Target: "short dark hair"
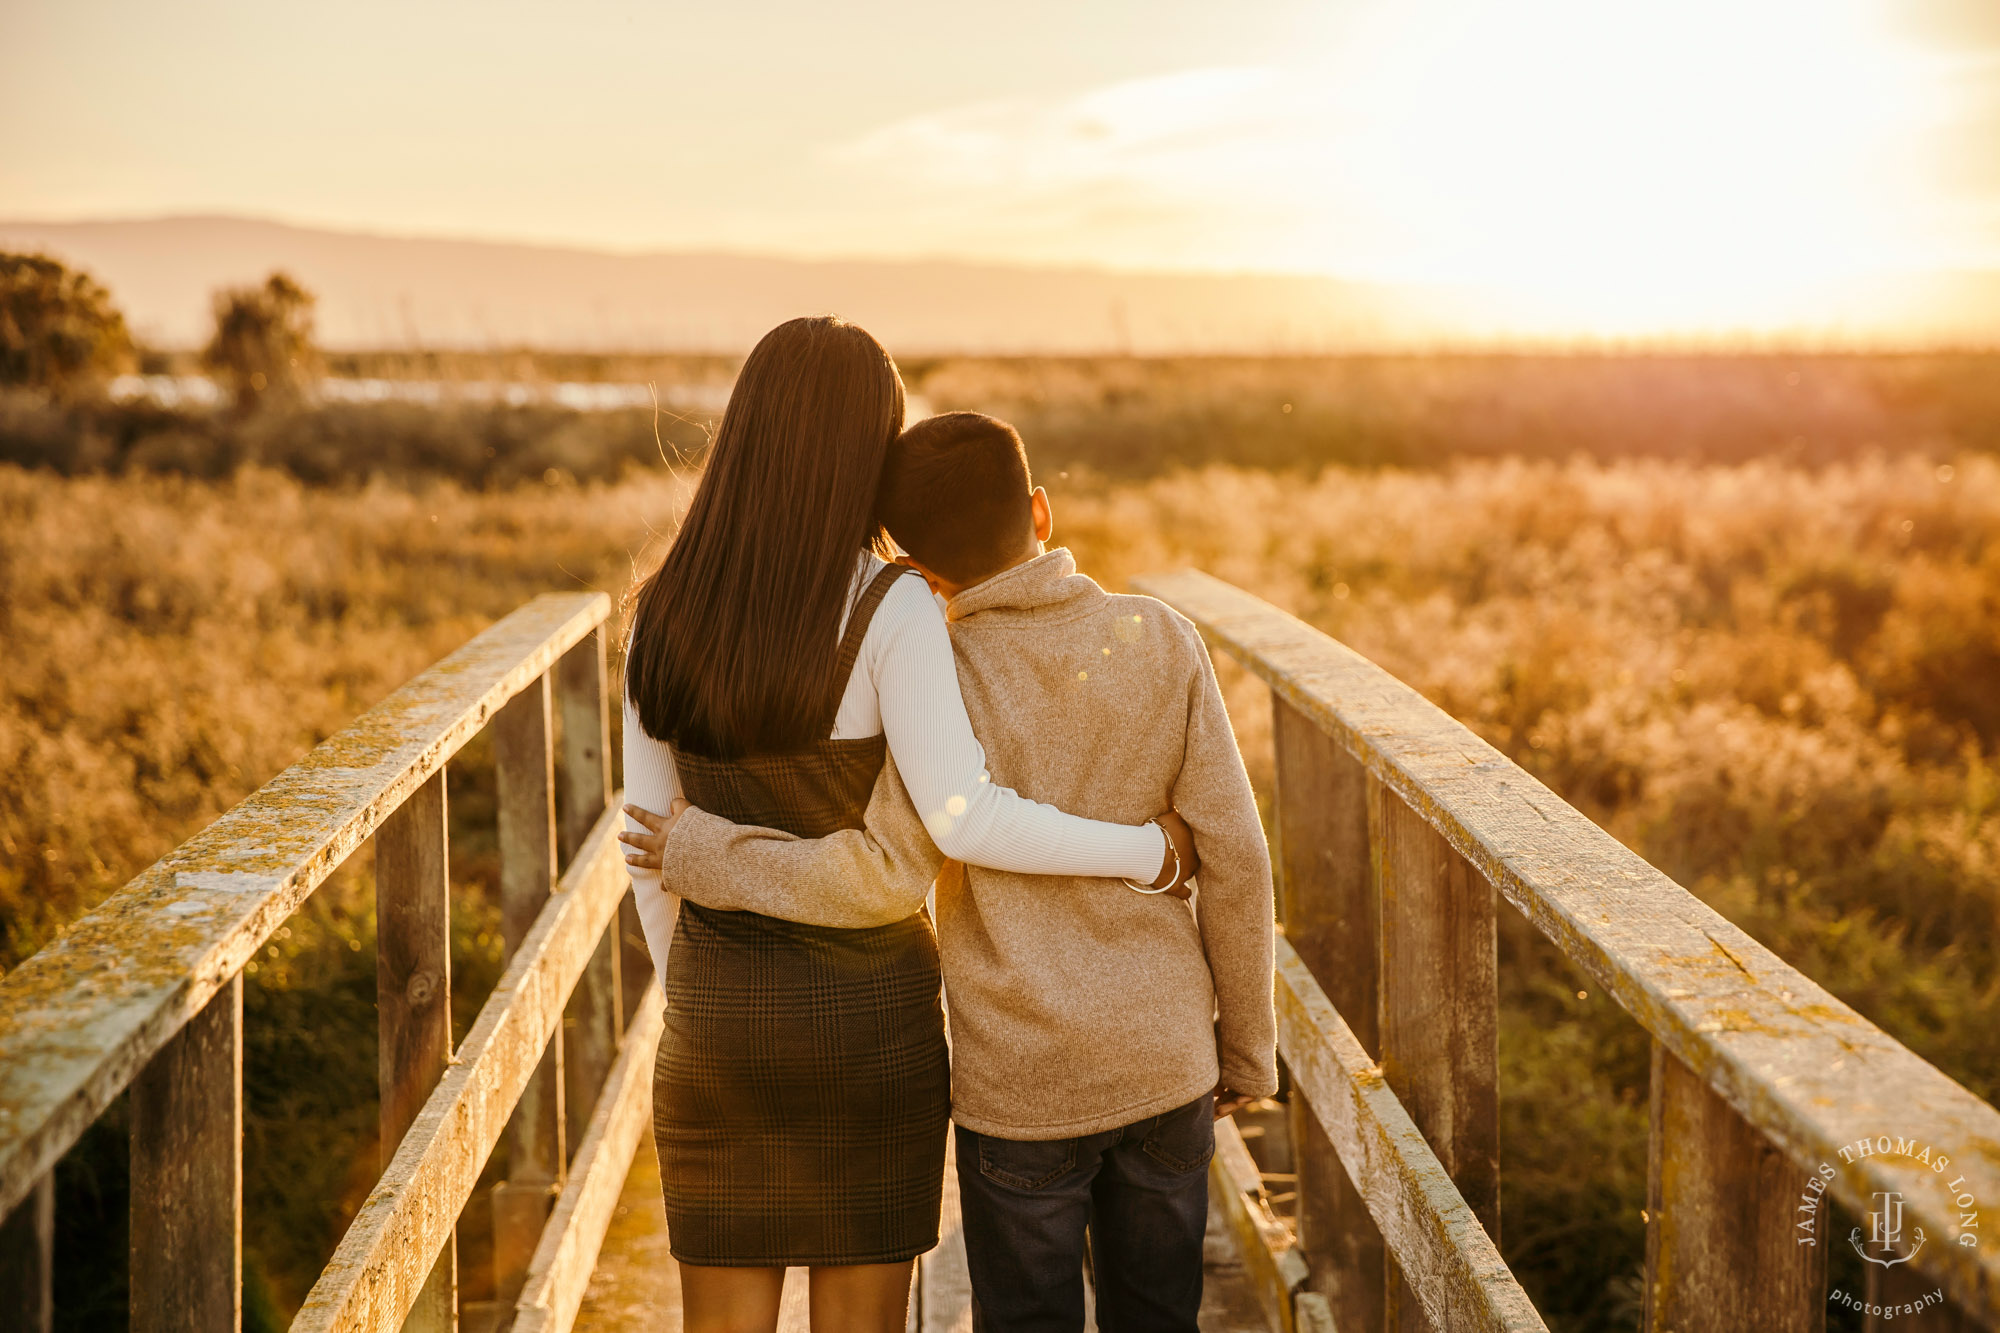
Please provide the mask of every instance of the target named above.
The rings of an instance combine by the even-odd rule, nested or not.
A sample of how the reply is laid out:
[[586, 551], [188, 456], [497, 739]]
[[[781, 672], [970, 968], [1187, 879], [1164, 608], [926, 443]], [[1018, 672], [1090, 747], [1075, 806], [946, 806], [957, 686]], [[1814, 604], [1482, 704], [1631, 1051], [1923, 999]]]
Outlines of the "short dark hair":
[[977, 412], [952, 412], [926, 418], [904, 430], [890, 448], [885, 464], [879, 504], [882, 523], [903, 549], [932, 572], [959, 584], [974, 584], [996, 573], [1020, 553], [1034, 525], [1030, 501], [1032, 481], [1023, 441], [1010, 424]]

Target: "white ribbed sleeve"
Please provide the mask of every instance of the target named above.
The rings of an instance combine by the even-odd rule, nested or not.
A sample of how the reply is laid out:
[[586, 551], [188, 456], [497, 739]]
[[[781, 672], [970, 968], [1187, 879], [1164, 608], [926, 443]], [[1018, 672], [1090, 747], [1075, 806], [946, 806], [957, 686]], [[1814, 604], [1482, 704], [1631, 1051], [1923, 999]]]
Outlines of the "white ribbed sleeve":
[[[1125, 878], [1150, 883], [1159, 873], [1167, 850], [1163, 833], [1152, 825], [1129, 826], [1079, 818], [992, 782], [963, 704], [944, 615], [920, 578], [905, 575], [886, 594], [867, 630], [832, 731], [834, 739], [884, 734], [902, 780], [941, 853], [962, 862], [1014, 873]], [[669, 746], [646, 733], [628, 696], [623, 711], [625, 794], [629, 804], [664, 814], [682, 790]], [[642, 926], [657, 969], [663, 969], [678, 910], [678, 898], [662, 885], [658, 872], [629, 867]], [[867, 557], [860, 574], [869, 579], [882, 565]], [[644, 831], [628, 818], [628, 829]]]
[[[623, 737], [624, 799], [628, 804], [657, 813], [666, 813], [682, 789], [670, 747], [645, 733], [636, 710], [627, 695], [623, 705]], [[628, 863], [638, 915], [657, 976], [663, 978], [666, 959], [678, 914], [679, 898], [663, 888], [659, 871], [634, 867]], [[644, 826], [625, 815], [627, 831], [645, 833]]]

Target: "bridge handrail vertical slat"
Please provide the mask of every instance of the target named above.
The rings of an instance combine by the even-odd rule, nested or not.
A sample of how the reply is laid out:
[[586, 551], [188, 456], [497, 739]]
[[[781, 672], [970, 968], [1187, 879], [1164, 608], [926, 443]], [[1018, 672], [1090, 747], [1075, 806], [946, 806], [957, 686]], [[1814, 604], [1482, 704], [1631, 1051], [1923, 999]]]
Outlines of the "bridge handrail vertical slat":
[[543, 1060], [570, 996], [630, 887], [617, 833], [623, 822], [614, 808], [606, 810], [522, 941], [446, 1071], [356, 1216], [292, 1325], [293, 1333], [333, 1333], [334, 1329], [397, 1333], [447, 1240], [491, 1152]]
[[[493, 721], [503, 962], [510, 959], [534, 924], [556, 885], [558, 856], [552, 687], [547, 674], [501, 709]], [[540, 1067], [521, 1094], [504, 1138], [505, 1175], [494, 1184], [490, 1197], [493, 1297], [502, 1312], [513, 1304], [564, 1175], [566, 1162], [563, 1088], [564, 1040], [559, 1022], [542, 1056]]]
[[1895, 1155], [1854, 1153], [1853, 1144], [1887, 1134], [1935, 1147], [1980, 1201], [2000, 1201], [2000, 1113], [1896, 1041], [1629, 849], [1415, 690], [1325, 634], [1239, 589], [1196, 570], [1135, 579], [1138, 590], [1158, 597], [1194, 621], [1209, 644], [1239, 661], [1397, 795], [1701, 1081], [1801, 1168], [1830, 1168], [1829, 1192], [1864, 1216], [1878, 1191], [1902, 1194], [1910, 1226], [1921, 1226], [1938, 1241], [1925, 1249], [1924, 1263], [1959, 1304], [1987, 1320], [2000, 1320], [2000, 1247], [1954, 1244], [1960, 1217], [1928, 1168]]
[[[1370, 820], [1381, 802], [1370, 799], [1375, 784], [1351, 755], [1281, 699], [1272, 698], [1274, 789], [1272, 805], [1273, 859], [1284, 935], [1370, 1057], [1378, 1051], [1380, 911]], [[1328, 1316], [1343, 1328], [1379, 1329], [1384, 1325], [1387, 1267], [1383, 1239], [1328, 1140], [1309, 1095], [1294, 1084], [1286, 1111], [1296, 1182], [1293, 1221], [1312, 1290], [1326, 1299]]]
[[[612, 786], [605, 634], [602, 626], [563, 656], [555, 671], [555, 703], [561, 719], [561, 856], [571, 858], [605, 807]], [[572, 1129], [590, 1123], [598, 1094], [616, 1060], [624, 1027], [620, 947], [616, 928], [608, 932], [579, 985], [564, 1026], [564, 1108], [566, 1125]], [[579, 1134], [570, 1132], [565, 1141], [572, 1157], [579, 1149]]]
[[[445, 772], [438, 771], [380, 825], [375, 836], [380, 1164], [386, 1169], [406, 1132], [450, 1064], [452, 1049], [450, 929], [449, 829]], [[404, 1328], [404, 1333], [451, 1333], [457, 1315], [457, 1246], [449, 1237]]]
[[1282, 936], [1276, 944], [1279, 1047], [1294, 1077], [1391, 1252], [1401, 1254], [1404, 1276], [1433, 1328], [1483, 1333], [1548, 1333], [1544, 1322], [1503, 1261], [1493, 1240], [1385, 1079], [1297, 953]]
[[0, 980], [0, 1216], [12, 1211], [77, 1138], [168, 1041], [222, 989], [311, 892], [500, 708], [605, 620], [611, 604], [601, 592], [539, 596], [400, 688], [73, 924], [62, 936]]

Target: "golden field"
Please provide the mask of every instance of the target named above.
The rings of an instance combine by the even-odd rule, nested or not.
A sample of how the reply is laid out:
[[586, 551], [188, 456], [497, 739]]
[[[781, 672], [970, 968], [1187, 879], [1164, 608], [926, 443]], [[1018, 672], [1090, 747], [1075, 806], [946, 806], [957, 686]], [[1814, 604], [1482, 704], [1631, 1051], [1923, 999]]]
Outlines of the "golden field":
[[[1989, 454], [1833, 462], [1462, 461], [1427, 470], [1265, 471], [1215, 465], [1132, 481], [1052, 475], [1058, 538], [1107, 586], [1147, 570], [1198, 565], [1325, 628], [1424, 691], [1621, 838], [1984, 1098], [2000, 1095], [2000, 466]], [[539, 590], [589, 586], [620, 595], [670, 528], [688, 482], [661, 469], [485, 490], [425, 479], [322, 490], [256, 467], [213, 482], [144, 474], [72, 477], [0, 466], [0, 761], [9, 776], [0, 805], [0, 962], [15, 963], [106, 893], [437, 656]], [[1557, 1329], [1633, 1327], [1643, 1231], [1645, 1035], [1508, 912], [1502, 913], [1504, 1250]], [[249, 987], [248, 1257], [257, 1308], [280, 1316], [296, 1302], [374, 1173], [373, 958], [362, 863], [275, 940]], [[491, 876], [490, 822], [476, 745], [453, 778], [454, 876], [463, 882], [457, 979], [469, 1008], [498, 955], [481, 889]], [[103, 1243], [118, 1211], [114, 1144], [67, 1174], [58, 1225]], [[1270, 783], [1268, 706], [1260, 685], [1225, 669], [1233, 717], [1259, 788]]]

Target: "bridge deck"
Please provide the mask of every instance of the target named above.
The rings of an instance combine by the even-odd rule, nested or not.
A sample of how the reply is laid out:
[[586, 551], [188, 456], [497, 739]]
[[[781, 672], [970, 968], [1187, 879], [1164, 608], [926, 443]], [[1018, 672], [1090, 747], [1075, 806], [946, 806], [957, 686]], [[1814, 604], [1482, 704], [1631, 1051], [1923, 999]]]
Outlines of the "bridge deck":
[[[649, 1139], [640, 1143], [573, 1329], [577, 1333], [679, 1333], [681, 1326], [677, 1272], [669, 1254], [656, 1157]], [[1205, 1258], [1206, 1282], [1200, 1328], [1211, 1333], [1267, 1333], [1268, 1329], [1232, 1237], [1212, 1209]], [[922, 1333], [957, 1333], [971, 1329], [970, 1308], [949, 1293], [953, 1284], [942, 1270], [963, 1272], [948, 1256], [935, 1252], [929, 1259], [928, 1306], [920, 1326]], [[779, 1333], [808, 1333], [804, 1272], [796, 1270], [789, 1275]], [[962, 1245], [957, 1226], [955, 1191], [947, 1191], [943, 1250]]]

